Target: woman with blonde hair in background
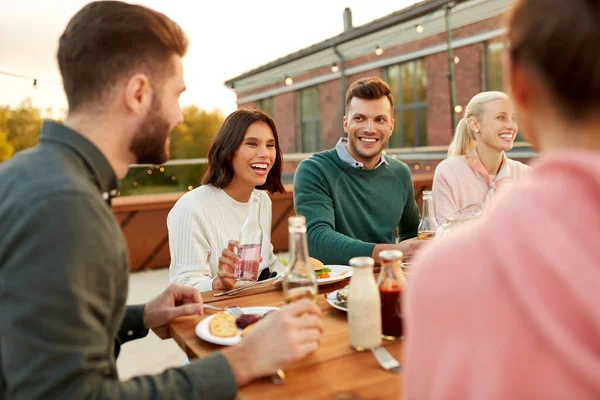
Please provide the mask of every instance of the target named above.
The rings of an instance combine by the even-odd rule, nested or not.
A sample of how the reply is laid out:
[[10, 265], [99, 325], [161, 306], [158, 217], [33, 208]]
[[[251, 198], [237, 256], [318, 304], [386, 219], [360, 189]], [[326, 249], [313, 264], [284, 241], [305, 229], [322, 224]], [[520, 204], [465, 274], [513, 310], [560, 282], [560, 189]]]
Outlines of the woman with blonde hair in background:
[[497, 199], [487, 215], [485, 224], [474, 224], [417, 254], [411, 272], [409, 284], [404, 292], [404, 383], [406, 400], [559, 399], [600, 400], [600, 238], [600, 23], [600, 0], [520, 0], [512, 7], [508, 27], [507, 74], [513, 100], [519, 111], [519, 119], [528, 140], [541, 155], [532, 163], [530, 176]]
[[456, 210], [469, 205], [481, 203], [487, 208], [496, 192], [502, 188], [522, 179], [530, 169], [527, 165], [507, 158], [504, 152], [512, 149], [518, 130], [513, 108], [509, 98], [505, 93], [494, 91], [478, 93], [468, 103], [463, 117], [456, 128], [455, 135], [448, 151], [448, 158], [440, 163], [436, 169], [433, 184], [433, 197], [436, 221], [441, 225], [446, 222], [448, 216]]

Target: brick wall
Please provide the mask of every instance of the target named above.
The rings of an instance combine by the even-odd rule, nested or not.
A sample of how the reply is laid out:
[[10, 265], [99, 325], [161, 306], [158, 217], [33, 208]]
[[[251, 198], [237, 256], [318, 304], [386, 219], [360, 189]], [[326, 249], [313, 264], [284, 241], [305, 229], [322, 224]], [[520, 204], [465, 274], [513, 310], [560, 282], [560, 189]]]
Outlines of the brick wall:
[[[425, 57], [428, 84], [427, 95], [427, 126], [428, 146], [449, 145], [452, 135], [447, 52], [439, 52]], [[475, 44], [454, 49], [454, 54], [461, 60], [455, 66], [456, 103], [464, 108], [471, 97], [482, 90], [484, 43]], [[321, 146], [324, 150], [333, 146], [342, 133], [342, 108], [341, 80], [334, 80], [320, 84], [320, 98], [322, 135]], [[275, 97], [275, 105], [274, 118], [280, 132], [280, 138], [284, 152], [291, 152], [295, 151], [296, 135], [296, 115], [295, 92], [289, 92]], [[346, 62], [346, 68], [371, 62], [383, 57], [392, 57], [447, 42], [447, 32], [391, 48], [385, 48], [382, 56], [376, 56], [373, 52]], [[501, 27], [503, 17], [494, 17], [464, 27], [452, 29], [454, 40]], [[346, 81], [347, 85], [362, 77], [377, 76], [384, 78], [385, 68], [378, 68], [347, 76]], [[326, 66], [294, 77], [295, 82], [300, 82], [330, 73], [330, 67]], [[238, 96], [242, 97], [277, 87], [285, 86], [283, 82], [277, 82], [263, 87], [245, 92], [238, 92]], [[459, 114], [457, 119], [463, 116]]]
[[[448, 56], [446, 52], [441, 52], [425, 57], [428, 82], [427, 99], [427, 128], [428, 142], [429, 146], [448, 145], [452, 139], [450, 100], [448, 73]], [[456, 96], [457, 105], [461, 105], [464, 109], [470, 98], [482, 90], [482, 71], [484, 44], [478, 43], [472, 45], [461, 47], [454, 50], [454, 55], [459, 57], [459, 63], [454, 65]], [[457, 115], [457, 121], [462, 117], [462, 113]]]
[[322, 83], [319, 88], [320, 94], [321, 126], [322, 135], [321, 136], [321, 150], [332, 148], [343, 134], [343, 116], [341, 108], [342, 100], [341, 89], [341, 80], [337, 80]]

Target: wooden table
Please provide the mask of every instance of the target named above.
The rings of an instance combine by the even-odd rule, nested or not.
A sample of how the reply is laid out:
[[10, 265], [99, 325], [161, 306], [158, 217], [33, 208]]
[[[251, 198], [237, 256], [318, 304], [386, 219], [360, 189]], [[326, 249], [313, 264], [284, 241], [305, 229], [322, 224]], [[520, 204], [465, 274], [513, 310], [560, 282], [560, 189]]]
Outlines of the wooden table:
[[[322, 309], [324, 330], [320, 347], [316, 352], [304, 359], [285, 368], [286, 380], [283, 385], [274, 385], [267, 379], [258, 380], [242, 388], [237, 397], [241, 399], [402, 399], [402, 374], [394, 374], [384, 371], [379, 365], [370, 351], [358, 352], [351, 348], [349, 342], [349, 332], [346, 313], [333, 308], [327, 303], [324, 294], [343, 287], [349, 283], [348, 279], [341, 282], [319, 287], [318, 306]], [[158, 335], [164, 338], [172, 337], [191, 359], [201, 357], [222, 347], [206, 342], [197, 337], [194, 330], [200, 320], [215, 313], [207, 309], [204, 316], [182, 317], [175, 320], [168, 326], [168, 331]], [[203, 293], [204, 301], [221, 307], [235, 305], [242, 307], [255, 306], [275, 306], [280, 307], [284, 305], [283, 295], [280, 288], [269, 287], [265, 289], [248, 290], [235, 296], [213, 297], [214, 292]], [[402, 340], [384, 341], [384, 345], [390, 353], [400, 360], [402, 359]]]

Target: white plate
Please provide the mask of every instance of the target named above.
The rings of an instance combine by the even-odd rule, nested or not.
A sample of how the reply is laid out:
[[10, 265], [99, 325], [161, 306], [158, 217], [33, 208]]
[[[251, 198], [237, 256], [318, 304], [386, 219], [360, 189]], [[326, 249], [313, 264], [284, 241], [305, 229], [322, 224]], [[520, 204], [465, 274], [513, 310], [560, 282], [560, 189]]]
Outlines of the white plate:
[[317, 280], [318, 285], [324, 285], [333, 283], [338, 282], [347, 278], [351, 277], [353, 273], [352, 267], [339, 265], [324, 265], [331, 270], [329, 278], [322, 278]]
[[[198, 337], [208, 342], [220, 345], [230, 346], [239, 343], [241, 339], [240, 334], [242, 330], [238, 329], [237, 335], [232, 337], [224, 338], [215, 336], [211, 334], [209, 326], [210, 321], [214, 316], [214, 314], [199, 322], [195, 328], [195, 332]], [[277, 310], [277, 307], [240, 307], [245, 314], [258, 314], [263, 315], [272, 310]]]
[[338, 305], [337, 296], [338, 290], [336, 290], [332, 292], [327, 294], [326, 299], [329, 305], [339, 310], [347, 312], [347, 307], [342, 306]]

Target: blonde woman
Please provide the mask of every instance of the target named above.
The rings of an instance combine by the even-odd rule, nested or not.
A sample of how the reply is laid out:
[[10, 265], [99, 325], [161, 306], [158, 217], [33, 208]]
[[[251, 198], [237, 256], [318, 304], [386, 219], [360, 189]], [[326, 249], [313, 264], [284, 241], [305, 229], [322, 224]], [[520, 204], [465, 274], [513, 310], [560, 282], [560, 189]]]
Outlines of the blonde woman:
[[487, 207], [495, 194], [501, 188], [519, 180], [528, 173], [530, 167], [524, 164], [506, 157], [505, 151], [512, 149], [518, 129], [512, 104], [508, 96], [504, 93], [496, 91], [478, 93], [469, 102], [466, 108], [465, 115], [460, 121], [456, 129], [454, 138], [448, 150], [448, 158], [440, 163], [436, 169], [433, 184], [433, 197], [436, 221], [440, 224], [444, 224], [450, 214], [460, 208], [473, 204], [482, 203]]

